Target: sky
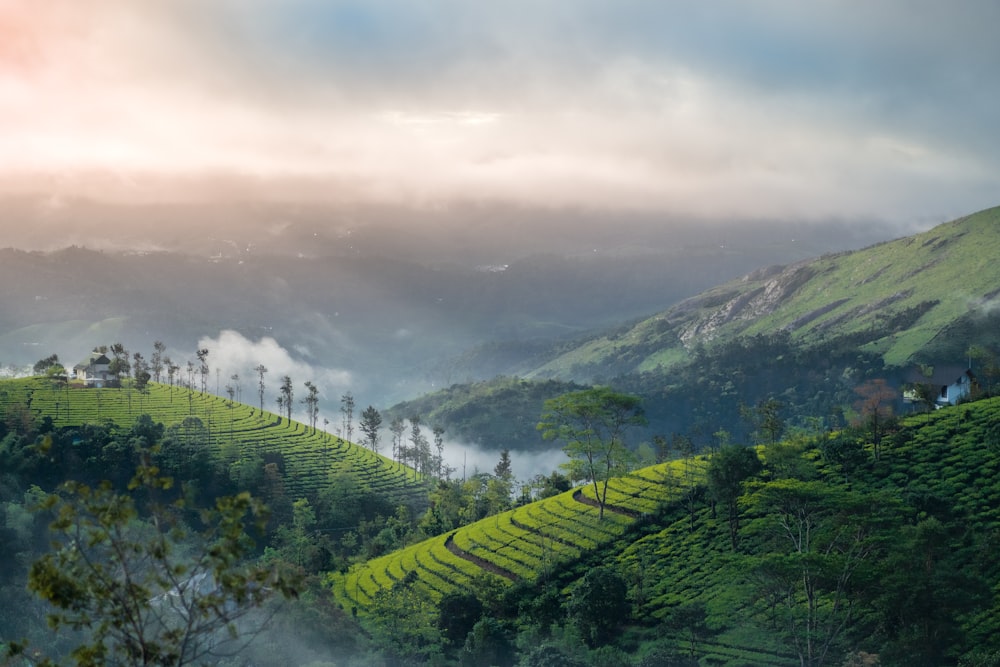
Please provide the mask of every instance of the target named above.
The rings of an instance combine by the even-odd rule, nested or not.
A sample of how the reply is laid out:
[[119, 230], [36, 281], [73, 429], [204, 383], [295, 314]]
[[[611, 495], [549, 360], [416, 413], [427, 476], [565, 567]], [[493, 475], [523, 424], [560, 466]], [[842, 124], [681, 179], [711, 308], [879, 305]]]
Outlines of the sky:
[[469, 203], [686, 215], [709, 220], [735, 217], [821, 221], [831, 218], [939, 222], [1000, 203], [1000, 43], [995, 38], [1000, 6], [995, 0], [847, 0], [783, 0], [688, 2], [669, 0], [142, 0], [0, 0], [0, 192], [48, 192], [169, 201], [193, 196], [266, 197], [430, 208]]

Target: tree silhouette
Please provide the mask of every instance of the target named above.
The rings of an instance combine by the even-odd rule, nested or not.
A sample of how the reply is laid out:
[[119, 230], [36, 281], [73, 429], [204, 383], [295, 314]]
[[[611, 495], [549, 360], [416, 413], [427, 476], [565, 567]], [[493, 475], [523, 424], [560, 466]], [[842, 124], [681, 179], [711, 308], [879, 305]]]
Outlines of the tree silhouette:
[[261, 414], [263, 417], [264, 405], [264, 400], [265, 386], [264, 377], [268, 370], [263, 364], [258, 364], [253, 370], [257, 372], [259, 380], [258, 385], [258, 391], [260, 403], [260, 408]]

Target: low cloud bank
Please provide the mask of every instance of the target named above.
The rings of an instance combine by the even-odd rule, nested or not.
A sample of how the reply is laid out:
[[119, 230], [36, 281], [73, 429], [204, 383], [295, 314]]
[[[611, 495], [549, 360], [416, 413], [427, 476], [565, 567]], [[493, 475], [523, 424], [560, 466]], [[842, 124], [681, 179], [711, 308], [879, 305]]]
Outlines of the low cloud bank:
[[300, 400], [306, 395], [305, 381], [313, 382], [319, 391], [321, 425], [324, 413], [331, 423], [339, 423], [340, 396], [352, 389], [353, 377], [348, 370], [314, 366], [297, 358], [272, 337], [264, 337], [255, 342], [232, 330], [222, 330], [216, 338], [205, 336], [198, 340], [197, 348], [209, 350], [208, 361], [210, 369], [209, 388], [225, 395], [227, 385], [234, 385], [233, 375], [238, 374], [242, 402], [252, 405], [257, 404], [259, 375], [255, 368], [262, 364], [267, 370], [264, 376], [266, 410], [277, 411], [276, 399], [282, 378], [286, 375], [292, 379], [294, 400], [293, 417], [300, 417], [304, 414]]
[[[451, 477], [456, 478], [468, 477], [478, 472], [492, 473], [500, 458], [500, 451], [484, 449], [478, 446], [457, 441], [446, 441], [444, 448], [445, 464], [454, 469]], [[510, 451], [512, 472], [517, 480], [526, 481], [538, 474], [548, 475], [568, 459], [560, 448], [535, 451]]]

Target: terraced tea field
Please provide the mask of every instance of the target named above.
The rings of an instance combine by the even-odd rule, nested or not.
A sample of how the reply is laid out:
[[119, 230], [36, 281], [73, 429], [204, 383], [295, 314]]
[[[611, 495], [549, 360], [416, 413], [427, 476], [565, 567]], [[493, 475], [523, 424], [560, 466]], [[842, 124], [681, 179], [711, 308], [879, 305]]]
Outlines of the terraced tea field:
[[499, 514], [351, 568], [346, 574], [334, 573], [328, 578], [336, 598], [346, 609], [355, 608], [362, 614], [371, 606], [377, 591], [390, 588], [409, 574], [416, 589], [436, 601], [446, 594], [470, 589], [477, 577], [485, 575], [498, 577], [508, 583], [520, 580], [532, 580], [560, 565], [578, 559], [586, 552], [618, 539], [631, 527], [664, 504], [679, 497], [681, 490], [703, 479], [705, 462], [699, 459], [689, 463], [685, 474], [683, 460], [645, 468], [611, 481], [603, 520], [599, 517], [593, 487], [582, 487]]
[[305, 497], [317, 492], [336, 473], [349, 471], [368, 489], [399, 501], [421, 498], [427, 493], [424, 481], [415, 477], [415, 472], [365, 448], [304, 424], [253, 406], [183, 388], [151, 383], [146, 391], [110, 388], [96, 389], [70, 385], [58, 386], [48, 379], [28, 378], [0, 382], [0, 412], [5, 415], [12, 409], [27, 408], [35, 419], [50, 417], [57, 428], [110, 421], [124, 428], [130, 427], [139, 415], [146, 414], [167, 427], [182, 424], [188, 417], [195, 417], [203, 424], [210, 449], [218, 456], [224, 451], [241, 456], [251, 453], [281, 453], [284, 457], [286, 490], [293, 497]]

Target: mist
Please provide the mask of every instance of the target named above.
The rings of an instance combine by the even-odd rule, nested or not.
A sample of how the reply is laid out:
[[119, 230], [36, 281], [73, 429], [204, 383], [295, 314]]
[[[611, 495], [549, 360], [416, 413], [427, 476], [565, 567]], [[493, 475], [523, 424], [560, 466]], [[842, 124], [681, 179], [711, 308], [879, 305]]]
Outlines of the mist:
[[[460, 479], [467, 478], [477, 473], [485, 473], [492, 474], [500, 458], [500, 451], [484, 449], [476, 445], [454, 440], [449, 440], [446, 436], [443, 453], [444, 463], [454, 470], [451, 477]], [[539, 474], [547, 475], [558, 469], [559, 465], [569, 460], [560, 447], [530, 452], [519, 450], [510, 452], [511, 467], [515, 480], [526, 481]]]
[[[209, 349], [208, 361], [210, 368], [209, 386], [216, 393], [226, 396], [227, 386], [235, 386], [234, 373], [239, 375], [241, 402], [252, 405], [259, 404], [258, 388], [261, 375], [254, 369], [262, 364], [267, 370], [264, 376], [265, 392], [264, 409], [274, 412], [277, 390], [283, 376], [291, 377], [293, 384], [293, 395], [301, 398], [306, 392], [304, 384], [307, 380], [317, 386], [320, 400], [320, 424], [326, 419], [335, 424], [340, 424], [339, 408], [341, 395], [351, 390], [354, 380], [351, 373], [346, 370], [311, 365], [297, 358], [273, 338], [266, 337], [253, 341], [232, 330], [222, 330], [217, 337], [202, 337], [197, 344], [199, 349]], [[292, 416], [299, 419], [304, 413], [300, 400], [295, 400]], [[183, 353], [174, 351], [178, 359], [183, 358]]]

